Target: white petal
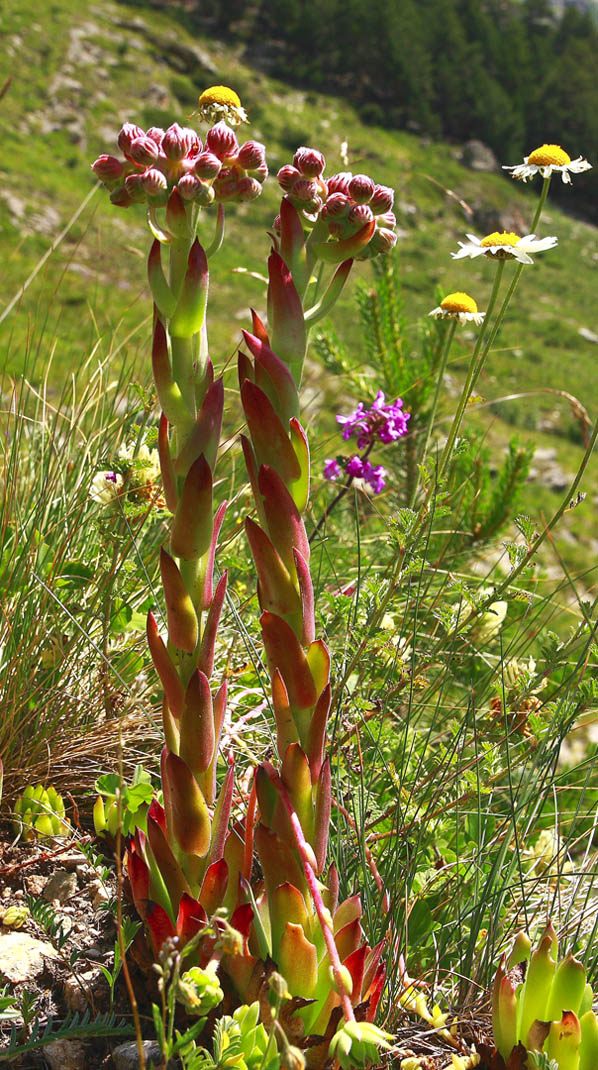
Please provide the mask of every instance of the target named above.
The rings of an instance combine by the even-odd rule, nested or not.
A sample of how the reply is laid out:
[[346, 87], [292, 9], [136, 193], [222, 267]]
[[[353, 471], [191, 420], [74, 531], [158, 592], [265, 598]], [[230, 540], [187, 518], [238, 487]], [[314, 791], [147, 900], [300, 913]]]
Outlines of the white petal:
[[519, 247], [515, 247], [513, 251], [514, 256], [520, 263], [525, 264], [533, 264], [533, 261], [531, 257], [527, 255], [527, 253], [522, 250], [519, 250]]
[[[475, 235], [467, 233], [466, 236], [473, 245], [479, 246], [481, 243], [481, 239]], [[460, 243], [458, 244], [462, 244], [464, 243]]]

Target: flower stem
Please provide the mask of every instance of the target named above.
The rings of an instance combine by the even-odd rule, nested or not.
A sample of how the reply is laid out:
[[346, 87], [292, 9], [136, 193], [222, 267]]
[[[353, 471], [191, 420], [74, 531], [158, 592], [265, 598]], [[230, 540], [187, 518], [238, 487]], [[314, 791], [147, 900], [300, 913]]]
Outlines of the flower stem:
[[[494, 323], [488, 339], [479, 358], [478, 365], [475, 371], [470, 388], [472, 391], [478, 379], [486, 360], [488, 354], [493, 345], [517, 286], [524, 264], [518, 263], [514, 272], [513, 277], [506, 293], [503, 303]], [[535, 233], [535, 229], [539, 221], [548, 192], [551, 180], [550, 176], [545, 178], [539, 200], [531, 227], [530, 233]]]
[[[449, 355], [457, 324], [457, 318], [451, 320], [446, 331], [441, 352], [439, 363], [436, 386], [432, 407], [429, 417], [424, 446], [421, 455], [422, 462], [425, 460], [428, 448], [432, 430], [435, 420], [439, 399]], [[411, 497], [410, 505], [412, 506], [416, 495], [419, 483], [419, 478], [414, 487]]]
[[481, 371], [489, 346], [486, 346], [482, 355], [482, 359], [478, 360], [488, 323], [493, 311], [497, 299], [505, 263], [505, 260], [499, 260], [496, 271], [492, 290], [485, 317], [479, 333], [470, 363], [467, 377], [449, 435], [443, 451], [438, 478], [440, 480], [445, 471], [447, 464], [452, 452], [456, 438], [460, 428], [465, 408], [473, 386]]

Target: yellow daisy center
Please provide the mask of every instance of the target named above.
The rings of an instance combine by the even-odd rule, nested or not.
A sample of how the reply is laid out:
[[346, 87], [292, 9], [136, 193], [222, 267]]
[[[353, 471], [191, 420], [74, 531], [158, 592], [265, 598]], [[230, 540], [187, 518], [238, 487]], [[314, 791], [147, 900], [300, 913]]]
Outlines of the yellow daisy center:
[[482, 239], [480, 244], [484, 247], [499, 246], [516, 246], [521, 240], [519, 236], [511, 232], [493, 232]]
[[528, 157], [528, 164], [539, 166], [559, 166], [568, 165], [571, 161], [570, 157], [559, 145], [551, 144], [545, 144], [532, 152]]
[[213, 104], [218, 104], [226, 106], [241, 107], [241, 101], [237, 93], [228, 87], [224, 86], [213, 86], [203, 91], [199, 98], [199, 107], [206, 106]]
[[478, 309], [475, 300], [467, 294], [462, 292], [456, 292], [448, 295], [442, 300], [440, 306], [444, 311], [458, 313], [462, 312], [471, 313], [477, 313]]

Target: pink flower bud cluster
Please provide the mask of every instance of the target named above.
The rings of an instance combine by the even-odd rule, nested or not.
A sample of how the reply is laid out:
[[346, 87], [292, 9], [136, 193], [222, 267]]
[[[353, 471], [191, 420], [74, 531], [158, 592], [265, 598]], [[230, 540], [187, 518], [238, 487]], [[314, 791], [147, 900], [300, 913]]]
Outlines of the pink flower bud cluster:
[[387, 470], [382, 465], [374, 466], [366, 459], [355, 455], [350, 458], [344, 457], [339, 457], [335, 459], [326, 459], [323, 471], [324, 478], [335, 481], [345, 475], [352, 479], [362, 479], [371, 489], [376, 494], [380, 494], [386, 485]]
[[318, 150], [300, 146], [295, 154], [292, 165], [284, 165], [278, 173], [278, 180], [285, 194], [310, 225], [315, 224], [319, 219], [327, 224], [330, 235], [337, 240], [348, 238], [357, 233], [365, 224], [375, 221], [375, 231], [368, 245], [357, 255], [356, 259], [367, 259], [380, 253], [387, 253], [396, 245], [397, 237], [394, 231], [396, 218], [393, 212], [394, 192], [390, 187], [377, 184], [367, 175], [342, 172], [332, 175], [329, 179], [324, 178], [325, 158]]
[[132, 123], [125, 123], [118, 136], [118, 144], [125, 158], [121, 160], [111, 155], [101, 155], [92, 166], [92, 170], [110, 191], [110, 200], [122, 208], [143, 200], [155, 204], [164, 203], [175, 186], [183, 199], [205, 206], [222, 201], [248, 201], [256, 198], [268, 173], [264, 146], [257, 141], [249, 141], [240, 146], [233, 131], [221, 120], [208, 131], [204, 146], [195, 131], [175, 123], [165, 131], [155, 126], [146, 131]]

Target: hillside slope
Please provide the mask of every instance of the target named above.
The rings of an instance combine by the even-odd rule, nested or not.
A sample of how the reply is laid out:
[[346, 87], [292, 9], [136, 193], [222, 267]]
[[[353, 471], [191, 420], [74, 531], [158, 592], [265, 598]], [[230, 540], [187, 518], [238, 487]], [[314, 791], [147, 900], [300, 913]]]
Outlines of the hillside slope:
[[[199, 91], [214, 82], [231, 84], [239, 91], [252, 120], [251, 136], [266, 142], [271, 173], [289, 160], [298, 144], [316, 144], [327, 155], [329, 171], [342, 168], [341, 144], [347, 142], [350, 166], [396, 188], [407, 317], [412, 322], [436, 304], [436, 290], [469, 289], [483, 310], [493, 276], [487, 262], [451, 262], [450, 254], [466, 229], [482, 233], [507, 226], [524, 232], [533, 210], [533, 191], [520, 188], [499, 173], [484, 174], [461, 167], [458, 147], [424, 142], [409, 134], [364, 126], [344, 101], [292, 90], [251, 70], [231, 49], [207, 39], [193, 39], [163, 11], [90, 0], [50, 0], [45, 6], [26, 0], [5, 0], [1, 82], [13, 78], [0, 104], [4, 151], [0, 163], [0, 315], [94, 186], [89, 164], [101, 151], [114, 151], [116, 133], [124, 119], [146, 126], [188, 121]], [[533, 434], [534, 442], [551, 451], [549, 464], [567, 472], [573, 471], [582, 452], [578, 425], [566, 399], [543, 391], [565, 389], [594, 411], [598, 324], [595, 297], [598, 274], [598, 230], [549, 207], [542, 221], [543, 232], [559, 235], [559, 247], [524, 272], [515, 308], [501, 335], [480, 391], [493, 402], [489, 436], [500, 447], [514, 427]], [[134, 359], [141, 379], [147, 380], [149, 301], [144, 272], [148, 237], [142, 209], [115, 210], [102, 192], [95, 194], [14, 309], [0, 326], [4, 370], [41, 379], [52, 359], [50, 381], [57, 386], [95, 346], [99, 359], [116, 350], [117, 360]], [[219, 367], [231, 356], [250, 304], [263, 307], [263, 284], [249, 273], [262, 273], [278, 196], [277, 182], [270, 179], [259, 202], [231, 209], [229, 228], [235, 235], [214, 263], [210, 331], [212, 356]], [[359, 344], [351, 295], [344, 297], [337, 319], [344, 339]], [[555, 497], [544, 481], [539, 503], [549, 509]], [[583, 564], [596, 545], [588, 536], [577, 563]], [[358, 271], [368, 279], [367, 264]]]

